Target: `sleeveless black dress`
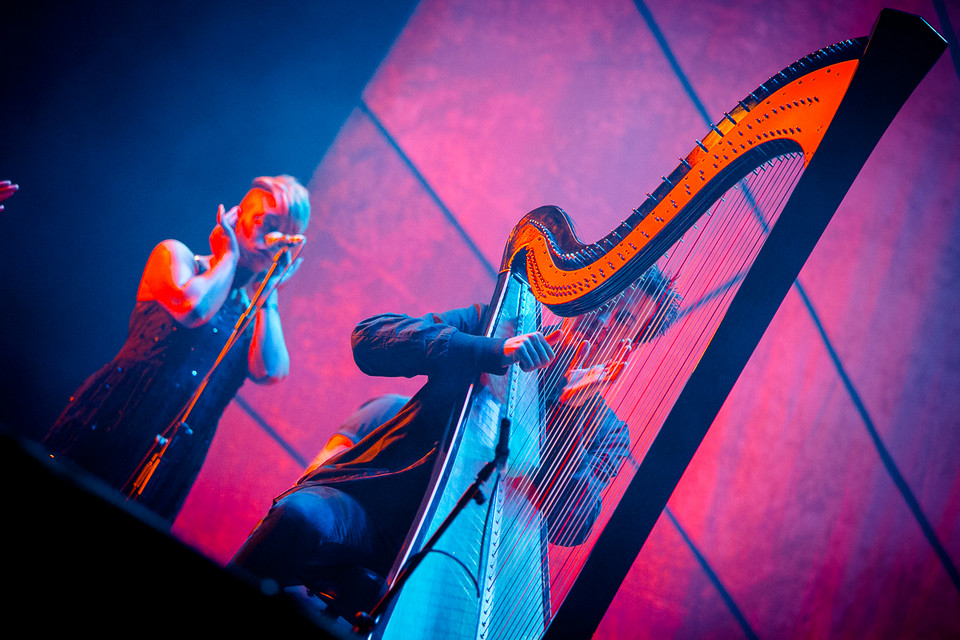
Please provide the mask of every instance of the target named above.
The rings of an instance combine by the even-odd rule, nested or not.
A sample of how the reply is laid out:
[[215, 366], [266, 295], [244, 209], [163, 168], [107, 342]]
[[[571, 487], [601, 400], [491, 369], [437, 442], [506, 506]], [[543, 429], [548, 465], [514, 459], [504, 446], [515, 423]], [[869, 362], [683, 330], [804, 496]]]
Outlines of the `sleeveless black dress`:
[[[74, 394], [43, 442], [55, 457], [63, 456], [122, 491], [155, 442], [184, 408], [225, 345], [248, 302], [240, 290], [233, 290], [217, 314], [205, 324], [193, 329], [179, 325], [157, 301], [137, 302], [129, 323], [128, 338], [115, 358], [86, 380]], [[180, 509], [202, 465], [224, 409], [242, 385], [248, 374], [247, 356], [252, 334], [252, 322], [218, 365], [186, 421], [188, 429], [181, 428], [137, 501], [171, 524]]]

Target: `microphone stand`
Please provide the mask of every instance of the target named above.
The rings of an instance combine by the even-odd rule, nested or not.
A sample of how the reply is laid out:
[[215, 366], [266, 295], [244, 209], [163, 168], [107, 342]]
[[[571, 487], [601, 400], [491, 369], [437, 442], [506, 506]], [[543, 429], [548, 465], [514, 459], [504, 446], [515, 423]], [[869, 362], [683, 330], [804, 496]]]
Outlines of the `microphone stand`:
[[376, 623], [388, 605], [423, 559], [432, 549], [457, 516], [472, 499], [480, 506], [487, 500], [479, 487], [489, 478], [494, 469], [502, 470], [509, 452], [508, 448], [510, 420], [504, 417], [501, 421], [499, 441], [496, 446], [494, 458], [481, 468], [474, 481], [467, 489], [421, 550], [412, 556], [400, 572], [394, 582], [369, 614], [362, 611], [356, 614], [353, 632], [358, 633], [368, 633]]
[[181, 427], [187, 436], [193, 432], [186, 421], [206, 387], [213, 373], [249, 325], [268, 297], [275, 289], [283, 275], [294, 261], [292, 260], [285, 266], [277, 283], [264, 295], [264, 289], [278, 266], [281, 257], [289, 252], [289, 245], [285, 244], [275, 256], [271, 265], [246, 309], [236, 323], [232, 332], [215, 361], [185, 405], [164, 431], [156, 436], [153, 444], [125, 485], [125, 492], [128, 499], [132, 499], [142, 494], [168, 449], [177, 440]]

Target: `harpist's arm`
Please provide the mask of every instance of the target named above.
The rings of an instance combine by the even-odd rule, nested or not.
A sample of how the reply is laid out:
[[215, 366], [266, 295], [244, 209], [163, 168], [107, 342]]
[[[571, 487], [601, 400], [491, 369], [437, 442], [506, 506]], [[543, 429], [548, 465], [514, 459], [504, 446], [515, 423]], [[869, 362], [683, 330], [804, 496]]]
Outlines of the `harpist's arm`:
[[480, 336], [482, 307], [478, 304], [466, 308], [416, 317], [399, 314], [380, 314], [360, 322], [354, 330], [351, 339], [354, 359], [360, 370], [369, 375], [413, 377], [419, 375], [431, 376], [472, 370], [499, 373], [503, 370], [504, 340]]

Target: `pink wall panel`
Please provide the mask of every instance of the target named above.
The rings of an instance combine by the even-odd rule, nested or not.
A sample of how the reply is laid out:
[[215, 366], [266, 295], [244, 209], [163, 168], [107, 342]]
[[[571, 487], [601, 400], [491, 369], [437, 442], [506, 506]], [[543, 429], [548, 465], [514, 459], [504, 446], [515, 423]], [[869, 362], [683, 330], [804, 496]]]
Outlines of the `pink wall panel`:
[[[717, 637], [947, 637], [960, 633], [960, 585], [951, 579], [935, 545], [955, 564], [960, 560], [960, 361], [958, 301], [960, 297], [960, 131], [958, 74], [946, 55], [907, 104], [866, 165], [798, 280], [811, 305], [791, 291], [684, 476], [596, 634], [598, 638]], [[713, 121], [756, 86], [798, 58], [835, 41], [867, 34], [883, 3], [920, 14], [939, 26], [930, 2], [791, 3], [659, 1], [639, 5], [621, 0], [591, 2], [423, 0], [309, 183], [316, 216], [302, 271], [282, 297], [295, 374], [269, 391], [248, 387], [240, 395], [304, 457], [310, 458], [352, 408], [374, 393], [415, 390], [419, 382], [366, 379], [352, 366], [347, 339], [356, 320], [381, 311], [420, 313], [489, 299], [493, 285], [488, 269], [467, 244], [461, 230], [489, 263], [497, 266], [507, 233], [523, 213], [545, 203], [568, 209], [589, 241], [615, 226], [706, 132], [706, 125], [657, 39], [659, 31]], [[223, 562], [276, 495], [295, 479], [300, 467], [234, 406], [174, 533]], [[935, 541], [926, 536], [919, 521], [929, 519]], [[888, 450], [894, 471], [883, 463]]]

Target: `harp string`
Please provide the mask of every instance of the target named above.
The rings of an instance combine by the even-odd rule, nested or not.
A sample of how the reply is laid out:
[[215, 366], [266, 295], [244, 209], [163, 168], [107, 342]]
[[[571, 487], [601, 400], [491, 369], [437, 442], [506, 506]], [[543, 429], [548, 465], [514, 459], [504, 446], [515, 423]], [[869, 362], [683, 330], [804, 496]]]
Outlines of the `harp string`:
[[[523, 611], [518, 611], [518, 605], [525, 601], [527, 592], [538, 589], [540, 585], [535, 585], [528, 582], [517, 585], [509, 583], [509, 577], [506, 582], [499, 576], [497, 586], [498, 591], [515, 591], [511, 598], [497, 598], [498, 608], [511, 607], [510, 612], [500, 611], [495, 613], [501, 617], [508, 619], [516, 615], [522, 615]], [[536, 525], [535, 515], [539, 512], [539, 508], [531, 508], [526, 513], [514, 526], [524, 527]], [[559, 382], [559, 377], [565, 370], [567, 357], [561, 356], [561, 367], [555, 370], [561, 373], [547, 378], [548, 382], [545, 388], [550, 388], [550, 382]], [[631, 325], [617, 325], [621, 335], [616, 335], [615, 338], [626, 337], [628, 332], [632, 332]], [[570, 412], [565, 406], [557, 415]], [[527, 624], [535, 624], [535, 621], [526, 616]], [[505, 622], [510, 629], [517, 628], [515, 624]], [[518, 540], [518, 535], [508, 536], [514, 540]], [[517, 574], [513, 574], [513, 580], [519, 580]], [[503, 551], [505, 556], [510, 552]], [[532, 597], [538, 596], [535, 592]], [[522, 592], [518, 596], [517, 591]]]
[[[713, 283], [720, 282], [722, 304], [714, 304], [712, 314], [701, 319], [699, 323], [692, 325], [697, 333], [704, 333], [706, 327], [715, 328], [718, 318], [726, 308], [735, 287], [726, 286], [728, 282], [739, 280], [740, 275], [731, 268], [725, 271], [718, 271], [713, 282], [705, 282], [702, 291], [692, 291], [693, 296], [688, 292], [683, 293], [692, 299], [714, 297], [716, 289]], [[794, 172], [794, 178], [780, 181], [780, 184], [774, 184], [780, 196], [776, 198], [770, 198], [765, 191], [763, 198], [771, 202], [774, 209], [778, 211], [795, 181], [796, 172]], [[679, 389], [649, 392], [645, 396], [653, 395], [660, 398], [664, 408], [657, 413], [647, 412], [653, 417], [665, 414]], [[633, 403], [628, 412], [627, 422], [632, 425], [637, 422], [636, 416], [639, 411], [637, 395], [633, 394]], [[757, 237], [750, 245], [746, 245], [741, 253], [752, 259], [756, 252], [756, 247], [762, 238]], [[691, 367], [680, 361], [675, 368], [679, 375]], [[679, 376], [668, 377], [664, 376], [659, 378], [662, 388], [667, 387], [667, 382]], [[637, 458], [636, 451], [647, 445], [637, 439], [633, 457]], [[646, 425], [659, 424], [660, 420], [640, 420]], [[665, 353], [674, 354], [678, 351], [675, 343]], [[688, 358], [695, 361], [697, 351], [690, 351]], [[617, 403], [617, 414], [622, 416], [621, 409], [623, 403]], [[741, 265], [746, 263], [741, 256], [736, 262]], [[603, 502], [609, 502], [606, 495]], [[672, 400], [668, 404], [665, 400]]]
[[[663, 318], [662, 314], [654, 317], [652, 322], [642, 321], [647, 326], [645, 330], [636, 323], [616, 325], [616, 331], [611, 335], [612, 339], [605, 344], [606, 349], [599, 351], [598, 360], [602, 362], [608, 360], [613, 352], [623, 340], [630, 340], [630, 336], [640, 334], [640, 341], [645, 339], [644, 333], [656, 333]], [[590, 430], [582, 435], [569, 431], [557, 430], [561, 437], [566, 436], [567, 440], [561, 441], [556, 439], [552, 442], [548, 441], [545, 445], [563, 450], [573, 448], [573, 439], [580, 438], [581, 442], [592, 438], [595, 434]], [[644, 303], [637, 305], [636, 300], [641, 299], [636, 287], [632, 287], [630, 292], [626, 296], [628, 305], [641, 310], [640, 319], [646, 318], [649, 310], [655, 303], [643, 296]], [[587, 400], [580, 410], [582, 412], [591, 413], [600, 407], [600, 398], [596, 397]], [[558, 499], [567, 487], [559, 484], [552, 493], [554, 500]], [[565, 420], [564, 413], [573, 413], [571, 408], [554, 414], [560, 423]], [[662, 303], [663, 287], [650, 293]], [[551, 500], [537, 506], [549, 508], [556, 506]], [[620, 297], [611, 304], [621, 305], [625, 301]], [[575, 520], [570, 523], [574, 527], [578, 527], [581, 523]], [[573, 495], [580, 495], [576, 487]], [[623, 383], [615, 381], [613, 385], [619, 385]], [[575, 504], [572, 512], [577, 513]], [[660, 310], [666, 310], [664, 305]], [[557, 470], [551, 470], [552, 474]]]
[[[721, 281], [720, 289], [721, 293], [726, 292], [729, 294], [732, 288], [729, 285], [729, 281], [736, 282], [740, 276], [735, 273], [732, 276], [721, 273], [714, 278]], [[771, 198], [766, 194], [771, 190], [767, 190], [767, 192], [762, 192], [761, 200], [771, 201]], [[716, 296], [716, 291], [710, 291], [702, 297], [708, 298]], [[700, 326], [709, 325], [713, 320], [706, 319], [700, 322]], [[633, 426], [635, 422], [635, 418], [632, 416], [629, 418], [627, 418], [628, 422]], [[610, 496], [605, 494], [604, 499], [604, 504], [607, 504], [610, 500]], [[662, 392], [658, 394], [664, 399], [666, 399], [668, 394]], [[778, 188], [777, 190], [781, 192], [782, 196], [783, 196], [785, 196], [784, 189]], [[576, 558], [569, 554], [566, 558], [575, 560]], [[553, 588], [555, 594], [558, 590], [556, 587], [556, 580]], [[719, 306], [715, 311], [714, 315], [718, 315], [716, 314], [720, 311]], [[552, 563], [550, 568], [556, 568], [556, 563]], [[685, 291], [683, 295], [690, 297], [689, 293]], [[580, 563], [576, 563], [576, 569], [579, 570]], [[780, 205], [777, 205], [775, 200], [774, 209], [776, 209]], [[675, 352], [675, 347], [671, 347], [670, 351]], [[642, 443], [638, 443], [637, 448], [642, 447]], [[620, 409], [618, 409], [617, 413], [622, 416]], [[749, 253], [749, 246], [744, 250]], [[780, 197], [778, 201], [783, 201], [783, 197]], [[648, 397], [652, 394], [648, 393], [647, 392], [646, 397]], [[787, 186], [792, 189], [792, 184]], [[773, 187], [778, 187], [775, 183]], [[725, 307], [725, 304], [721, 306]], [[695, 305], [698, 303], [694, 303]], [[634, 455], [636, 456], [636, 452]]]
[[[614, 335], [614, 340], [607, 343], [608, 346], [616, 344], [621, 339], [625, 337], [628, 333], [632, 333], [636, 327], [635, 325], [617, 325], [620, 330], [620, 335]], [[524, 597], [515, 597], [500, 601], [512, 603], [512, 612], [515, 612], [519, 603], [524, 601]], [[652, 323], [648, 323], [647, 331], [651, 332], [655, 332], [657, 327], [658, 321], [656, 320]], [[527, 584], [522, 586], [523, 590], [529, 589], [531, 585]], [[598, 360], [602, 361], [606, 359], [606, 355], [602, 355]], [[531, 521], [527, 518], [520, 521]], [[511, 614], [503, 614], [509, 618]], [[500, 585], [500, 588], [508, 585]], [[628, 296], [633, 295], [631, 292]]]
[[[616, 325], [619, 332], [613, 335], [612, 344], [616, 345], [623, 339], [627, 339], [629, 335], [637, 333], [636, 329], [638, 325], [632, 324], [622, 325]], [[595, 407], [599, 407], [598, 399], [589, 400], [582, 410], [588, 412], [593, 411]], [[647, 331], [656, 332], [656, 325], [661, 318], [655, 318], [653, 323], [647, 323]], [[636, 298], [638, 293], [633, 286], [631, 292], [627, 294], [627, 298]], [[551, 502], [547, 502], [540, 505], [540, 508], [546, 507], [549, 508], [553, 506]], [[659, 297], [662, 289], [652, 291], [654, 296]], [[606, 353], [600, 352], [600, 361], [606, 360]], [[575, 528], [579, 527], [580, 523], [575, 520], [571, 524]], [[564, 447], [566, 443], [561, 442], [559, 443], [554, 443], [554, 446]], [[622, 299], [618, 299], [615, 304], [619, 305], [624, 303]], [[565, 412], [569, 413], [569, 409], [553, 415], [561, 415]], [[564, 487], [560, 486], [557, 491], [562, 493]], [[647, 307], [654, 305], [647, 299]], [[528, 517], [524, 520], [528, 522], [533, 519]], [[586, 437], [592, 437], [592, 434], [588, 433]], [[578, 437], [575, 433], [570, 437]], [[524, 585], [524, 588], [529, 588], [529, 585]]]
[[[715, 328], [718, 318], [726, 308], [736, 288], [730, 284], [739, 281], [741, 271], [733, 264], [743, 264], [744, 258], [739, 256], [736, 261], [720, 260], [721, 264], [730, 265], [725, 271], [715, 270], [711, 279], [702, 277], [702, 269], [692, 278], [685, 278], [685, 282], [701, 282], [701, 287], [696, 289], [691, 285], [685, 293], [687, 298], [697, 301], [691, 306], [695, 310], [704, 300], [712, 302], [703, 305], [710, 313], [702, 317], [699, 332], [687, 331], [692, 334], [690, 341], [695, 343], [710, 337], [703, 334], [709, 326]], [[772, 202], [772, 207], [779, 207], [792, 187], [792, 182], [784, 187], [780, 184], [774, 184], [781, 196], [774, 200], [768, 197], [765, 191], [763, 197]], [[675, 342], [669, 350], [671, 354], [686, 353], [688, 358], [693, 358], [699, 352], [695, 349], [680, 349]], [[761, 238], [757, 237], [753, 243], [744, 247], [741, 253], [753, 254]], [[636, 401], [628, 410], [628, 422], [637, 415], [638, 408]], [[681, 371], [688, 367], [681, 361], [675, 361], [676, 369]], [[667, 395], [661, 392], [653, 395], [663, 397]], [[662, 383], [668, 378], [660, 378]], [[683, 278], [686, 272], [681, 271]]]
[[[620, 341], [629, 339], [627, 335], [637, 333], [638, 324], [619, 325], [620, 334], [613, 334], [613, 340], [606, 342], [606, 350], [601, 351], [599, 359], [604, 361], [614, 357], [614, 352]], [[640, 306], [640, 312], [635, 318], [635, 322], [644, 322], [650, 310], [644, 306], [658, 305], [661, 311], [667, 310], [663, 296], [665, 292], [661, 289], [653, 293], [657, 301]], [[659, 332], [663, 319], [662, 313], [659, 317], [655, 317], [646, 330], [641, 329], [638, 343], [643, 343], [649, 341], [650, 337]], [[671, 263], [669, 268], [682, 272], [685, 268], [685, 264], [692, 253], [688, 252], [676, 267]], [[671, 347], [670, 352], [685, 351], [684, 346], [674, 343]], [[625, 378], [619, 378], [614, 387], [622, 385]], [[663, 368], [659, 365], [652, 367], [656, 373]], [[622, 401], [616, 408], [616, 413], [623, 413], [618, 409], [622, 408]], [[663, 376], [655, 375], [654, 380], [664, 380]], [[637, 364], [635, 360], [629, 364], [632, 368]], [[649, 394], [633, 394], [633, 397], [643, 396]], [[648, 369], [652, 368], [647, 364]]]
[[[578, 415], [597, 411], [604, 396], [615, 399], [608, 407], [629, 426], [631, 436], [630, 463], [636, 466], [639, 453], [647, 448], [664, 416], [679, 392], [678, 385], [689, 373], [691, 363], [699, 357], [698, 347], [710, 339], [744, 272], [797, 180], [802, 164], [788, 161], [786, 171], [769, 171], [784, 164], [778, 159], [747, 176], [702, 217], [702, 228], [677, 243], [657, 264], [665, 274], [676, 273], [675, 279], [645, 293], [635, 284], [603, 306], [561, 326], [566, 340], [576, 325], [589, 322], [583, 318], [600, 315], [621, 306], [637, 311], [629, 322], [616, 321], [599, 340], [591, 340], [591, 351], [585, 364], [610, 362], [625, 339], [636, 344], [620, 375], [600, 395], [585, 399], [579, 411], [568, 405], [562, 405], [548, 416], [554, 423], [545, 435], [542, 451], [576, 451], [576, 445], [590, 442], [596, 435], [596, 424], [576, 434]], [[561, 495], [583, 496], [584, 481], [559, 473], [565, 456], [546, 455], [549, 465], [538, 475], [561, 481], [539, 501], [526, 501], [519, 518], [508, 526], [525, 528], [540, 527], [537, 512], [556, 510]], [[584, 560], [590, 540], [551, 555], [550, 572], [551, 596], [562, 596]], [[518, 609], [527, 597], [539, 597], [538, 585], [517, 584], [508, 579], [497, 582], [498, 595], [494, 613], [508, 620], [519, 615]], [[655, 348], [671, 331], [651, 340], [662, 329], [669, 313], [668, 299], [678, 294], [667, 288], [674, 283], [684, 297], [695, 301], [674, 323], [685, 325], [670, 338], [668, 348]], [[559, 385], [571, 356], [563, 353], [542, 380], [543, 389], [552, 389]], [[603, 495], [604, 512], [613, 498], [619, 498], [632, 471], [623, 468]], [[539, 397], [525, 388], [517, 405], [517, 414], [539, 411]], [[584, 524], [583, 504], [564, 505], [570, 515], [565, 528], [574, 532]], [[537, 493], [531, 477], [523, 477], [508, 485], [507, 491], [527, 496]], [[514, 546], [499, 549], [498, 574], [506, 570], [516, 550]], [[623, 393], [635, 384], [640, 371], [647, 372], [641, 393]], [[753, 237], [749, 242], [734, 242], [734, 238]], [[593, 527], [593, 534], [601, 528], [599, 520]], [[517, 597], [503, 596], [501, 592], [514, 593]], [[515, 541], [523, 534], [509, 536]], [[748, 232], [751, 225], [760, 231]]]
[[[518, 609], [520, 603], [525, 601], [527, 597], [537, 597], [538, 593], [530, 593], [537, 587], [528, 583], [521, 583], [518, 587], [520, 593], [504, 599], [498, 598], [498, 603], [503, 603], [503, 608], [509, 607], [511, 611], [501, 611], [497, 613], [507, 620], [500, 626], [516, 630], [521, 636], [525, 634], [524, 629], [530, 630], [529, 626], [538, 623], [528, 616], [524, 617]], [[617, 325], [619, 333], [613, 334], [611, 344], [617, 345], [621, 339], [625, 339], [637, 333], [636, 329], [638, 325], [633, 324]], [[656, 331], [656, 325], [660, 319], [655, 318], [653, 323], [647, 323], [646, 330], [652, 332]], [[518, 617], [521, 624], [526, 620], [526, 627], [517, 627], [513, 621], [513, 617]], [[631, 291], [626, 297], [640, 299], [636, 291]], [[600, 352], [599, 361], [606, 360], [606, 354]], [[573, 529], [579, 528], [579, 524], [575, 519], [572, 524]], [[659, 289], [652, 292], [657, 298], [663, 289]], [[599, 405], [598, 400], [588, 400], [594, 405]], [[524, 518], [523, 522], [530, 522], [532, 518]], [[618, 299], [616, 304], [622, 304], [622, 300]], [[647, 301], [647, 306], [652, 306], [651, 302]], [[591, 411], [593, 408], [588, 408], [583, 411]], [[550, 508], [550, 502], [545, 505]], [[586, 437], [593, 437], [590, 433]], [[557, 446], [563, 446], [562, 442]]]

